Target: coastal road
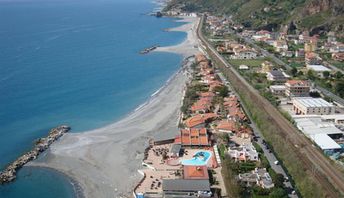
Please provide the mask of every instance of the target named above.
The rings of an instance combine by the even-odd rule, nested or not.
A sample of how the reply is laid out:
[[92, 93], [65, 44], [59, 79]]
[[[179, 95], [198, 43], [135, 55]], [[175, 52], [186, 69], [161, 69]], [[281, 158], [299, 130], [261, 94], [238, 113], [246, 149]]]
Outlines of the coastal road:
[[[275, 62], [280, 65], [283, 65], [286, 69], [290, 70], [293, 68], [287, 64], [273, 54], [269, 52], [263, 48], [257, 45], [252, 39], [245, 37], [241, 36], [240, 34], [236, 34], [239, 38], [243, 39], [246, 43], [251, 45], [255, 48], [261, 51], [263, 55], [270, 58]], [[318, 90], [325, 95], [331, 98], [338, 103], [343, 106], [344, 106], [344, 99], [329, 91], [324, 88], [319, 86], [320, 85], [315, 85]], [[329, 66], [332, 69], [336, 71], [340, 71], [343, 72], [343, 70], [341, 70], [331, 65], [327, 64], [325, 65]]]
[[197, 33], [205, 48], [204, 51], [206, 51], [212, 60], [216, 63], [216, 67], [220, 68], [230, 80], [235, 90], [240, 92], [245, 95], [247, 100], [254, 104], [263, 111], [268, 120], [264, 120], [277, 128], [275, 136], [276, 135], [285, 140], [285, 145], [287, 145], [291, 153], [294, 152], [294, 156], [298, 158], [298, 162], [303, 165], [299, 168], [305, 171], [305, 177], [312, 177], [322, 188], [323, 192], [325, 192], [327, 197], [338, 197], [339, 194], [344, 195], [344, 179], [341, 166], [339, 167], [331, 161], [318, 149], [312, 146], [312, 143], [302, 134], [268, 101], [260, 95], [258, 91], [253, 88], [223, 57], [213, 48], [203, 36], [201, 31], [204, 18], [202, 16], [202, 20], [198, 29]]

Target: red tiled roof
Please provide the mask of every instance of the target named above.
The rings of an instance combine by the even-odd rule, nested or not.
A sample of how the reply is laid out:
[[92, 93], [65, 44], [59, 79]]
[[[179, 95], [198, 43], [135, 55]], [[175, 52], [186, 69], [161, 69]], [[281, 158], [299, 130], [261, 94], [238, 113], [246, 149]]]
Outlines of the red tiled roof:
[[181, 144], [184, 145], [202, 145], [204, 146], [209, 145], [209, 142], [206, 129], [204, 128], [199, 129], [193, 128], [189, 129], [182, 129], [181, 132]]
[[185, 119], [185, 124], [188, 128], [192, 128], [196, 126], [206, 122], [208, 119], [212, 119], [218, 117], [215, 113], [207, 113], [205, 114], [198, 114], [192, 117], [187, 119], [186, 121]]
[[207, 59], [205, 55], [202, 54], [198, 54], [194, 57], [196, 58], [196, 62], [201, 63], [199, 62], [207, 61]]
[[236, 131], [236, 126], [234, 121], [230, 120], [223, 120], [219, 122], [216, 128], [219, 130], [223, 130], [232, 131], [232, 132]]
[[289, 80], [284, 84], [288, 84], [292, 86], [310, 86], [309, 82], [305, 80]]
[[185, 166], [183, 167], [184, 171], [184, 179], [209, 179], [208, 171], [207, 166]]
[[201, 95], [199, 96], [204, 97], [213, 97], [216, 95], [212, 92], [203, 92], [199, 94]]

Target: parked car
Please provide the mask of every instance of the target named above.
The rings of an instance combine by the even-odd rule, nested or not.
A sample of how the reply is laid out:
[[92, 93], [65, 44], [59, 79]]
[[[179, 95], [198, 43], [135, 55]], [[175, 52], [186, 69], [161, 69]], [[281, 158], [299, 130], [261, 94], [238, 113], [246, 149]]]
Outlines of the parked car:
[[273, 163], [276, 165], [280, 164], [279, 163], [279, 161], [277, 160]]

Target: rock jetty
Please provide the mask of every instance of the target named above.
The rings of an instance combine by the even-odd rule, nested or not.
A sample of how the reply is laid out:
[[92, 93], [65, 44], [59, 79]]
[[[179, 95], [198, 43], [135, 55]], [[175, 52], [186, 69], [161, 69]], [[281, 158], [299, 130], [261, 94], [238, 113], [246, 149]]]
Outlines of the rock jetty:
[[1, 172], [0, 173], [0, 184], [8, 183], [9, 182], [13, 181], [16, 177], [16, 171], [22, 167], [27, 163], [37, 158], [39, 154], [48, 149], [50, 145], [70, 130], [69, 126], [62, 125], [55, 128], [51, 129], [47, 137], [38, 139], [35, 144], [35, 145], [32, 150], [28, 152], [19, 157], [18, 159], [13, 162], [8, 166]]
[[140, 54], [146, 54], [154, 50], [158, 47], [160, 46], [158, 45], [154, 45], [154, 46], [147, 48], [141, 51], [140, 50]]

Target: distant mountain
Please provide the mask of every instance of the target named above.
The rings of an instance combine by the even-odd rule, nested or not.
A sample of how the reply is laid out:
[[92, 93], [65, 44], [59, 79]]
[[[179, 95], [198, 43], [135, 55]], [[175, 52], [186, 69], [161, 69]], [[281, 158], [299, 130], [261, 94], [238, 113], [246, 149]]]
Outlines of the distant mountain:
[[308, 30], [312, 33], [317, 33], [326, 32], [330, 30], [340, 33], [344, 36], [344, 0], [171, 0], [171, 1], [166, 9], [177, 8], [185, 11], [198, 12], [209, 12], [216, 15], [232, 15], [235, 20], [242, 23], [243, 25], [257, 29], [274, 29], [290, 27], [295, 27], [300, 30]]

